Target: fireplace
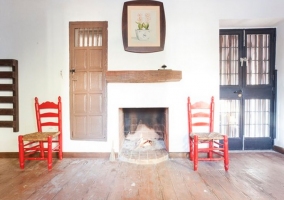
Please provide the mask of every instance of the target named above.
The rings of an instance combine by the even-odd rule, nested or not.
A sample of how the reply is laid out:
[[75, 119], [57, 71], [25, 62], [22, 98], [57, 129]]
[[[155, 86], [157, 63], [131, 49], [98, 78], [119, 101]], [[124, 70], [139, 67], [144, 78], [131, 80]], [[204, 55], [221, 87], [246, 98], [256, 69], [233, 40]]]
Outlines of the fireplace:
[[[170, 110], [176, 106], [175, 98], [172, 98], [172, 93], [179, 84], [178, 82], [182, 79], [182, 71], [172, 70], [121, 70], [117, 71], [106, 71], [106, 80], [108, 84], [108, 112], [113, 113], [108, 116], [108, 128], [109, 134], [113, 136], [111, 140], [115, 142], [118, 146], [115, 145], [115, 149], [118, 149], [119, 156], [122, 152], [123, 143], [126, 139], [126, 135], [129, 131], [137, 129], [135, 124], [132, 128], [129, 124], [124, 127], [124, 110], [130, 108], [164, 108], [165, 116], [165, 123], [163, 137], [165, 147], [167, 154], [169, 151], [169, 124], [172, 123], [171, 129], [175, 129], [177, 123], [173, 123], [172, 119], [169, 123], [169, 116]], [[175, 145], [176, 141], [174, 140], [171, 144], [171, 149]], [[176, 137], [183, 137], [178, 132]], [[118, 115], [114, 114], [118, 111]], [[177, 127], [178, 131], [181, 127]]]
[[[165, 155], [167, 158], [168, 140], [168, 108], [151, 108], [120, 108], [120, 143], [121, 155], [128, 158], [132, 156], [130, 160], [135, 161], [136, 164], [139, 160], [144, 164], [156, 163], [157, 160], [161, 160], [165, 159]], [[142, 155], [143, 159], [140, 159]], [[135, 158], [134, 156], [139, 156]]]

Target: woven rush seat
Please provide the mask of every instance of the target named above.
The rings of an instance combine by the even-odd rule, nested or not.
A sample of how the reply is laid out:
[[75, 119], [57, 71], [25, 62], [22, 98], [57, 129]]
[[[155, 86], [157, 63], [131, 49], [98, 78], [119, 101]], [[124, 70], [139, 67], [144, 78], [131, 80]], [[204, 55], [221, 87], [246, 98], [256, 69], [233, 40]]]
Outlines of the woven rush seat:
[[224, 135], [217, 132], [211, 132], [209, 133], [191, 133], [190, 136], [192, 138], [194, 138], [195, 135], [197, 135], [199, 139], [204, 140], [213, 140], [211, 139], [222, 140], [224, 137]]
[[30, 133], [23, 136], [23, 140], [26, 141], [48, 141], [48, 137], [51, 136], [52, 138], [56, 137], [61, 133], [59, 132], [33, 132], [35, 133]]

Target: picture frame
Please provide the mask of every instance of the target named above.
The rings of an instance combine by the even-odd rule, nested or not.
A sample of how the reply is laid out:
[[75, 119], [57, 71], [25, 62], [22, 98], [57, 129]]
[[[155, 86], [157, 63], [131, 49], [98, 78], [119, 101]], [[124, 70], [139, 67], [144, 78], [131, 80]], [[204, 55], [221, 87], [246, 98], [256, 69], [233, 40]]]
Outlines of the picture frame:
[[148, 53], [162, 51], [164, 50], [166, 29], [165, 14], [163, 4], [162, 2], [156, 1], [142, 0], [144, 1], [129, 1], [124, 3], [122, 15], [122, 34], [124, 49], [125, 51], [137, 53]]

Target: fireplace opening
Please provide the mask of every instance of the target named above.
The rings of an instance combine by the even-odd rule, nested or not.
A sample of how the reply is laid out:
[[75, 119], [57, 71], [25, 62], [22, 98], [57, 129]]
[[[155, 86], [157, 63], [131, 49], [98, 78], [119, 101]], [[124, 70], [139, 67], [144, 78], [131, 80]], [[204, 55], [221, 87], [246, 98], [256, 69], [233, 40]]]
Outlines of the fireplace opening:
[[139, 164], [155, 164], [164, 161], [168, 159], [168, 119], [168, 108], [151, 108], [119, 108], [119, 121], [120, 126], [119, 137], [120, 152], [119, 156], [120, 160], [132, 163]]
[[[133, 137], [135, 134], [135, 132], [137, 132], [141, 129], [144, 129], [147, 133], [147, 131], [151, 131], [151, 133], [157, 133], [155, 134], [154, 134], [156, 139], [163, 138], [165, 127], [165, 113], [164, 108], [124, 108], [124, 134], [126, 138], [132, 135]], [[142, 130], [141, 134], [143, 134], [143, 130]]]
[[120, 146], [120, 160], [137, 164], [155, 164], [164, 161], [168, 159], [168, 108], [161, 108], [119, 108], [120, 132], [119, 136], [120, 140], [119, 144]]
[[124, 148], [128, 148], [132, 150], [147, 150], [166, 149], [168, 145], [167, 146], [168, 122], [168, 108], [122, 108], [123, 128], [123, 132]]

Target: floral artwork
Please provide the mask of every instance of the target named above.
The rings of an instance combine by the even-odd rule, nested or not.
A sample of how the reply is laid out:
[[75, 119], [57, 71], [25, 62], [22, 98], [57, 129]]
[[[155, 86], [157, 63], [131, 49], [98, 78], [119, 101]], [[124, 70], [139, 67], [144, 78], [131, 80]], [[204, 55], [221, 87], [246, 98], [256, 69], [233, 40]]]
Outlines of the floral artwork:
[[138, 25], [138, 29], [141, 30], [144, 28], [145, 30], [149, 30], [149, 24], [151, 17], [150, 13], [146, 13], [143, 18], [143, 14], [142, 13], [138, 13], [137, 21], [136, 22]]
[[148, 40], [150, 37], [150, 32], [149, 28], [150, 24], [151, 15], [150, 13], [146, 13], [143, 15], [142, 13], [138, 13], [137, 16], [137, 20], [136, 22], [138, 26], [136, 30], [136, 35], [137, 39], [141, 41], [144, 40]]
[[122, 25], [122, 33], [124, 49], [131, 52], [144, 53], [162, 51], [164, 47], [165, 39], [165, 15], [163, 5], [163, 3], [158, 1], [126, 1], [123, 6]]
[[140, 7], [134, 6], [129, 6], [129, 25], [128, 30], [130, 34], [129, 35], [129, 45], [132, 46], [159, 46], [158, 42], [160, 41], [159, 38], [159, 27], [160, 29], [159, 20], [159, 7], [151, 6], [138, 6]]

